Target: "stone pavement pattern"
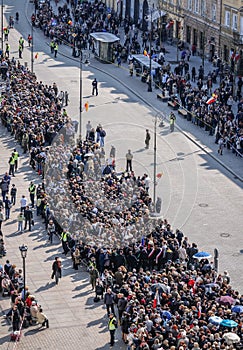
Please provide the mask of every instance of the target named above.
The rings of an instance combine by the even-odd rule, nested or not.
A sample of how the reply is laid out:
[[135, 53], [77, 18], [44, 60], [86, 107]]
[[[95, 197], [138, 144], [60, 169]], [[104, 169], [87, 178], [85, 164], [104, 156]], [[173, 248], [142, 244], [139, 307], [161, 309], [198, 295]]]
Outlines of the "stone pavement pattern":
[[[167, 125], [158, 135], [158, 172], [161, 168], [164, 175], [158, 186], [158, 193], [163, 197], [163, 213], [176, 227], [180, 227], [189, 238], [199, 243], [202, 248], [212, 251], [217, 245], [223, 253], [220, 260], [220, 268], [229, 270], [234, 284], [238, 287], [242, 286], [243, 273], [240, 272], [243, 267], [239, 244], [242, 193], [231, 177], [214, 161], [207, 156], [195, 145], [186, 140], [180, 132], [169, 134]], [[55, 241], [52, 247], [46, 243], [45, 234], [41, 225], [36, 225], [33, 232], [16, 236], [16, 223], [11, 223], [5, 226], [3, 231], [7, 239], [8, 257], [21, 268], [22, 263], [18, 248], [24, 241], [29, 247], [27, 265], [27, 283], [36, 296], [50, 320], [50, 329], [34, 334], [31, 329], [27, 329], [26, 335], [18, 345], [18, 349], [43, 349], [48, 347], [52, 349], [62, 348], [67, 349], [70, 345], [93, 349], [107, 349], [107, 338], [105, 312], [100, 305], [93, 305], [86, 273], [72, 271], [70, 258], [64, 260], [64, 277], [58, 287], [50, 283], [51, 264], [54, 257], [61, 252], [59, 243]], [[124, 157], [128, 145], [132, 147], [135, 160], [134, 165], [137, 172], [148, 172], [152, 178], [153, 150], [144, 151], [144, 132], [147, 127], [153, 132], [153, 112], [148, 108], [124, 86], [100, 72], [90, 67], [84, 71], [84, 100], [90, 100], [90, 109], [87, 114], [83, 113], [83, 128], [89, 118], [94, 126], [100, 122], [104, 125], [107, 131], [106, 149], [107, 153], [114, 142], [118, 153], [118, 169], [124, 169]], [[70, 90], [71, 105], [68, 109], [71, 115], [78, 115], [78, 100], [79, 68], [74, 66], [74, 62], [60, 55], [55, 60], [49, 56], [49, 48], [43, 44], [43, 33], [36, 31], [35, 51], [39, 53], [39, 58], [35, 63], [35, 70], [39, 78], [50, 85], [55, 80], [60, 88]], [[120, 79], [152, 104], [158, 103], [155, 93], [148, 96], [145, 85], [135, 78], [131, 80], [123, 71], [106, 64], [105, 69], [113, 75], [118, 74]], [[28, 182], [35, 177], [30, 170], [26, 159], [22, 158], [23, 180], [18, 173], [15, 181], [19, 189], [18, 196], [27, 193]], [[25, 22], [19, 25], [10, 34], [11, 53], [16, 56], [17, 44], [21, 31], [26, 39], [29, 30]], [[8, 145], [9, 135], [5, 133], [1, 140], [5, 146], [1, 166], [1, 173], [5, 172], [9, 153], [15, 144]], [[99, 79], [101, 94], [96, 98], [90, 97], [91, 79], [95, 76]], [[9, 336], [9, 330], [7, 326], [2, 327], [4, 335], [0, 341], [1, 349], [11, 349], [6, 341]], [[30, 62], [30, 50], [25, 48], [23, 61]], [[9, 302], [6, 298], [1, 304], [3, 310], [9, 309]], [[12, 0], [7, 8], [8, 13], [16, 11]], [[221, 232], [230, 232], [231, 236], [227, 239], [220, 236]], [[94, 61], [97, 68], [104, 69], [102, 65]], [[115, 348], [119, 348], [123, 345], [118, 342]], [[235, 266], [239, 266], [239, 270], [235, 272]], [[208, 205], [202, 209], [203, 202]], [[16, 217], [14, 212], [12, 219]], [[206, 135], [205, 140], [210, 138]]]

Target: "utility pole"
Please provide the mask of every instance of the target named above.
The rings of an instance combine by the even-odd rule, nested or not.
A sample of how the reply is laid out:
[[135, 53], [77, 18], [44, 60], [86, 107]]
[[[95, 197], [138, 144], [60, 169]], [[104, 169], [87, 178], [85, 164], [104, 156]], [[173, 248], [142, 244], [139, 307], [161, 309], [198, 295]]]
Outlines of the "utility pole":
[[156, 179], [157, 163], [156, 165], [157, 159], [157, 114], [156, 114], [154, 122], [154, 164], [153, 185], [153, 197], [154, 211], [155, 213], [156, 196], [156, 189], [157, 183]]
[[152, 15], [152, 10], [151, 8], [150, 19], [151, 24], [150, 31], [150, 53], [149, 70], [149, 77], [148, 88], [148, 92], [152, 92], [152, 51], [151, 53], [152, 49], [152, 37], [153, 33], [152, 26], [153, 28]]
[[3, 43], [3, 5], [4, 7], [3, 2], [3, 0], [1, 2], [1, 44], [2, 54], [4, 50]]
[[31, 35], [32, 39], [31, 44], [31, 72], [34, 73], [34, 33], [33, 26], [33, 22], [32, 20], [31, 31]]

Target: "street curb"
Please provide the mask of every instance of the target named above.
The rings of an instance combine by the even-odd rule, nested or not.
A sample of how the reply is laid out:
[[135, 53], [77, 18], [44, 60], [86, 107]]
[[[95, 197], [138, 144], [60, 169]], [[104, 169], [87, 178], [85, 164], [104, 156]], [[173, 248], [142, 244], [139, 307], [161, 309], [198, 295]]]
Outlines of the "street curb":
[[[193, 138], [184, 131], [178, 126], [176, 124], [175, 128], [179, 131], [189, 140], [204, 152], [208, 155], [215, 161], [219, 164], [232, 175], [238, 180], [243, 183], [243, 178], [239, 175], [236, 173], [230, 168], [209, 151], [205, 148], [207, 147], [205, 144], [205, 147], [201, 145]], [[90, 64], [90, 67], [97, 70], [115, 80], [132, 93], [138, 98], [142, 101], [153, 110], [157, 113], [162, 113], [142, 97], [128, 86], [119, 79], [114, 77], [114, 76], [102, 69]], [[59, 54], [75, 62], [79, 63], [79, 60], [69, 56], [59, 51], [58, 52]], [[29, 4], [27, 0], [25, 8], [25, 15], [31, 27], [30, 19], [28, 17], [27, 13], [27, 9]], [[49, 47], [49, 43], [45, 42], [48, 47]], [[168, 120], [165, 115], [165, 119], [168, 123]]]
[[[215, 161], [219, 164], [226, 170], [230, 173], [236, 178], [234, 179], [240, 180], [240, 182], [243, 182], [243, 178], [236, 173], [230, 168], [220, 160], [210, 151], [205, 148], [207, 148], [206, 144], [205, 146], [200, 145], [197, 141], [178, 126], [174, 127], [179, 131], [188, 139], [199, 148], [208, 155]], [[135, 91], [119, 79], [102, 69], [94, 65], [90, 64], [89, 66], [92, 68], [97, 70], [104, 74], [108, 75], [108, 76], [116, 81], [132, 93], [145, 104], [148, 106], [157, 113], [163, 114], [156, 108], [142, 97]], [[63, 56], [75, 62], [79, 63], [79, 60], [69, 56], [59, 51], [58, 53], [62, 56]], [[168, 119], [164, 116], [166, 121], [168, 122]], [[46, 43], [49, 47], [49, 43], [46, 42]]]

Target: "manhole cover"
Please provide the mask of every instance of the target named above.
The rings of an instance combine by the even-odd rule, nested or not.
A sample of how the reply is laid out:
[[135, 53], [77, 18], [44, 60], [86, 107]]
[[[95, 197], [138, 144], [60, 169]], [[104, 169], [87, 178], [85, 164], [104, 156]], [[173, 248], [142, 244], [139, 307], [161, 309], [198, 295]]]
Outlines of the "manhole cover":
[[226, 238], [230, 237], [230, 234], [228, 233], [221, 233], [220, 235], [221, 237]]
[[77, 83], [77, 80], [70, 80], [71, 83]]
[[208, 204], [206, 203], [201, 203], [200, 202], [199, 207], [208, 207]]

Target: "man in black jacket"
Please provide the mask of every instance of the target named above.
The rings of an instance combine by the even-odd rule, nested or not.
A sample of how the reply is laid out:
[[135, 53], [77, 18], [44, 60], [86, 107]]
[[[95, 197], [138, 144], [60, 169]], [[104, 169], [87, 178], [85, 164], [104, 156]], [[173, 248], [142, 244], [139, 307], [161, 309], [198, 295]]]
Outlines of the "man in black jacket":
[[24, 213], [25, 221], [24, 231], [25, 230], [27, 229], [27, 222], [29, 226], [29, 231], [31, 231], [31, 227], [33, 216], [32, 210], [28, 207], [30, 206], [26, 206], [26, 209]]

